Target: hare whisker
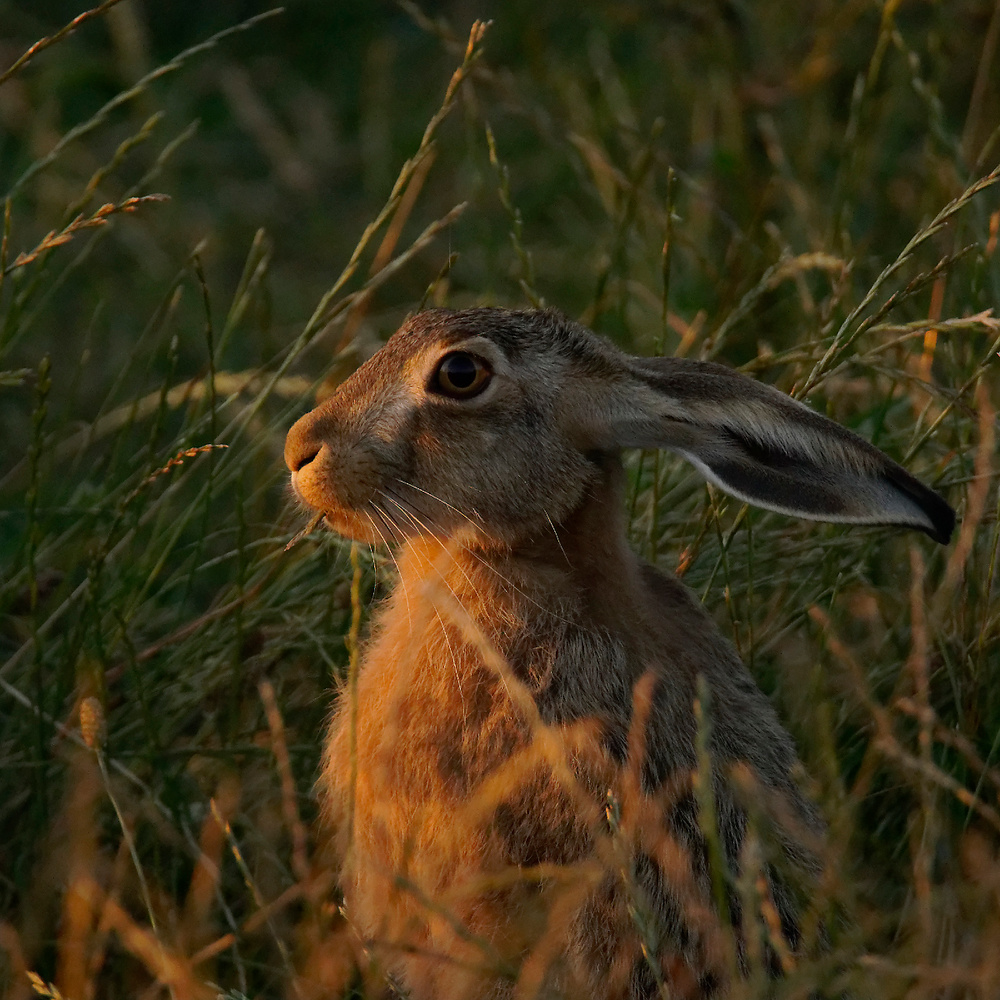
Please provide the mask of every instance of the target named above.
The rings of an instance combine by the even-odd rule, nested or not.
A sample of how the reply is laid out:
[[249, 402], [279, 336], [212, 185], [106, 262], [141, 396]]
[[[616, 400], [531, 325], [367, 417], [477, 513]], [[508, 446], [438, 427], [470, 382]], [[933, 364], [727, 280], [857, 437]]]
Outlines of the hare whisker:
[[[382, 495], [397, 506], [403, 515], [408, 518], [415, 528], [429, 534], [429, 527], [415, 514], [408, 510], [389, 493], [383, 490], [378, 490]], [[477, 597], [482, 600], [483, 596], [448, 546], [445, 546], [445, 550], [455, 566], [462, 574]], [[449, 591], [458, 604], [467, 611], [466, 606], [438, 566], [434, 564], [432, 568], [441, 581]]]
[[[463, 725], [467, 720], [467, 709], [460, 671], [452, 642], [438, 609], [434, 607], [434, 612], [440, 625], [451, 659], [462, 707]], [[395, 520], [373, 500], [368, 504], [378, 516], [395, 543], [399, 544], [401, 540], [397, 533], [397, 526]], [[392, 546], [387, 540], [371, 516], [366, 512], [367, 517], [373, 529], [387, 549], [397, 571], [397, 577], [401, 577], [401, 571]], [[397, 507], [403, 516], [407, 518], [417, 529], [424, 527], [418, 519], [385, 491], [377, 491]], [[403, 595], [407, 610], [407, 616], [411, 632], [413, 625], [411, 610], [407, 590], [403, 588]], [[458, 597], [449, 586], [453, 597], [458, 601]], [[442, 582], [447, 586], [447, 582], [442, 576]]]
[[426, 521], [419, 517], [416, 507], [388, 488], [380, 488], [377, 492], [392, 503], [413, 527], [423, 533], [441, 537], [443, 533], [440, 528], [426, 512], [420, 511]]
[[[376, 552], [376, 547], [374, 543], [369, 542], [367, 545], [372, 563], [373, 577], [372, 593], [371, 598], [373, 600], [377, 592], [378, 584], [379, 561]], [[375, 526], [367, 512], [364, 512], [367, 519], [374, 529]]]
[[402, 485], [414, 490], [441, 504], [464, 519], [474, 528], [481, 530], [482, 525], [464, 512], [433, 493], [401, 478], [396, 477], [396, 481]]
[[[413, 506], [401, 497], [398, 500], [392, 491], [380, 490], [383, 496], [398, 507], [400, 511], [418, 530], [422, 529], [425, 534], [429, 532], [428, 525], [413, 511]], [[482, 590], [470, 576], [462, 564], [451, 550], [450, 545], [445, 548], [453, 564], [464, 577], [470, 589], [480, 603], [484, 603], [485, 597]], [[463, 602], [436, 565], [435, 572], [461, 607], [466, 607]], [[460, 551], [487, 565], [478, 554], [458, 540], [453, 539]], [[443, 629], [444, 623], [436, 607], [434, 608]], [[463, 699], [462, 708], [464, 717], [465, 703]], [[426, 513], [428, 521], [434, 521]], [[459, 686], [461, 691], [461, 678], [459, 678]]]
[[556, 527], [548, 513], [546, 511], [545, 516], [546, 520], [551, 528], [557, 544], [568, 566], [571, 565], [570, 560], [563, 546]]
[[[414, 527], [426, 534], [441, 534], [433, 520], [426, 512], [420, 511], [427, 519], [428, 524], [416, 513], [414, 505], [387, 488], [378, 491], [387, 499], [395, 505]], [[470, 588], [477, 598], [483, 601], [483, 591], [469, 575], [465, 568], [455, 556], [449, 545], [445, 547], [455, 566], [464, 577]], [[487, 563], [472, 549], [457, 539], [450, 540], [458, 546], [460, 551], [474, 558], [488, 568], [493, 568]], [[457, 600], [457, 595], [452, 591]]]
[[[378, 533], [382, 543], [389, 551], [390, 556], [395, 560], [392, 554], [393, 547], [402, 544], [405, 540], [405, 536], [400, 535], [399, 528], [392, 515], [373, 500], [368, 502], [371, 509], [375, 513], [389, 537], [379, 531]], [[372, 518], [368, 514], [370, 523]]]
[[[448, 647], [451, 658], [462, 706], [463, 726], [467, 721], [467, 709], [460, 670], [449, 632], [437, 606], [432, 606], [441, 628], [442, 634]], [[411, 505], [405, 503], [402, 498], [397, 499], [391, 491], [379, 488], [378, 492], [397, 508], [403, 516], [417, 529], [427, 533], [428, 527], [421, 518], [414, 513]], [[478, 599], [483, 601], [483, 595], [447, 546], [445, 548], [455, 565], [463, 575]], [[439, 568], [435, 565], [434, 570], [441, 581], [461, 607], [466, 607]]]
[[[586, 624], [564, 617], [541, 603], [509, 577], [500, 571], [495, 563], [485, 558], [471, 546], [458, 540], [461, 551], [473, 558], [485, 569], [495, 576], [515, 594], [521, 597], [534, 607], [545, 612], [559, 622], [590, 630]], [[434, 494], [402, 479], [397, 477], [396, 481], [402, 485], [413, 489], [441, 503], [469, 522], [473, 527], [479, 527], [473, 519]]]
[[[387, 540], [370, 514], [366, 514], [373, 529], [387, 549], [389, 556], [396, 568], [398, 578], [400, 574], [400, 567], [393, 547]], [[378, 516], [395, 542], [399, 542], [393, 530], [393, 522], [374, 501], [370, 501], [370, 507]], [[403, 594], [407, 610], [407, 617], [412, 630], [412, 619], [411, 610], [407, 593], [404, 587]]]
[[461, 672], [449, 632], [437, 606], [433, 605], [433, 610], [441, 629], [441, 633], [448, 648], [451, 659], [462, 710], [462, 719], [463, 727], [467, 725], [468, 719], [467, 708], [464, 690], [462, 684]]

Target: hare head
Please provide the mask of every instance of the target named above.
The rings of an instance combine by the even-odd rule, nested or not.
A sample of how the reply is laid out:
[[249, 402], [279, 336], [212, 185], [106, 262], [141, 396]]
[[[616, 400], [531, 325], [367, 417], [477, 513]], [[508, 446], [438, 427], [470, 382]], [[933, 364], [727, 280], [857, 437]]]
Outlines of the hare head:
[[717, 364], [683, 359], [630, 357], [557, 313], [482, 308], [459, 311], [434, 310], [415, 315], [324, 404], [299, 420], [289, 432], [284, 452], [296, 494], [342, 535], [376, 543], [388, 528], [393, 535], [432, 534], [511, 546], [551, 529], [578, 508], [604, 473], [604, 457], [627, 448], [665, 448], [683, 455], [710, 481], [736, 497], [763, 508], [823, 521], [914, 526], [942, 543], [951, 536], [955, 516], [947, 503], [866, 441], [782, 393]]

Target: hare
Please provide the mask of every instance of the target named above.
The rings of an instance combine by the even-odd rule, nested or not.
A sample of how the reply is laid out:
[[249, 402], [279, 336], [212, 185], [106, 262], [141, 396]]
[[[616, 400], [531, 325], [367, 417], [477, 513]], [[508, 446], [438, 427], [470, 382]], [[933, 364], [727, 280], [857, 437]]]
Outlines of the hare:
[[[946, 543], [955, 525], [951, 506], [869, 443], [789, 397], [715, 363], [629, 356], [556, 312], [481, 308], [416, 314], [327, 400], [292, 426], [284, 450], [295, 494], [344, 537], [395, 546], [399, 582], [375, 615], [357, 677], [356, 697], [340, 696], [327, 738], [319, 791], [343, 861], [340, 879], [349, 921], [381, 965], [412, 998], [710, 996], [725, 992], [727, 970], [749, 962], [748, 921], [756, 921], [765, 961], [776, 970], [797, 942], [795, 880], [785, 869], [810, 872], [823, 823], [793, 780], [796, 752], [770, 703], [696, 598], [676, 578], [642, 561], [627, 545], [622, 448], [663, 448], [677, 452], [728, 494], [765, 508], [823, 521], [910, 526]], [[772, 920], [748, 913], [736, 887], [746, 866], [757, 864]], [[756, 844], [777, 845], [774, 857], [747, 854], [751, 823]]]

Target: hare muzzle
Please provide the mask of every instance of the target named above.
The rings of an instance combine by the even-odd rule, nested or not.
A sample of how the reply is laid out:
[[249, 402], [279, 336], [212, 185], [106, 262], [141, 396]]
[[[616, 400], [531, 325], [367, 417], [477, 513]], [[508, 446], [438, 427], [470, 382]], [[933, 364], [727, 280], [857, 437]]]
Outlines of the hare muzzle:
[[285, 444], [285, 462], [291, 472], [291, 482], [296, 496], [310, 507], [325, 514], [337, 530], [349, 535], [368, 537], [370, 530], [359, 529], [355, 518], [363, 513], [381, 483], [379, 459], [363, 441], [358, 441], [330, 426], [332, 422], [317, 410], [303, 416], [290, 430]]

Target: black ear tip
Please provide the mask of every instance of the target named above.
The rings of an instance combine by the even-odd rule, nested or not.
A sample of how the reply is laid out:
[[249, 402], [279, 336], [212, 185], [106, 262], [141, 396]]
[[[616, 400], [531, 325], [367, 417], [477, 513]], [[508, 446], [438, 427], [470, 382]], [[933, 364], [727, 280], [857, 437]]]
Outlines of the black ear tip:
[[950, 541], [954, 531], [956, 519], [955, 511], [941, 495], [913, 479], [907, 491], [912, 499], [917, 503], [930, 523], [920, 526], [933, 540], [941, 544], [946, 544]]
[[912, 476], [903, 468], [892, 463], [886, 471], [887, 477], [899, 491], [907, 497], [924, 514], [927, 523], [915, 525], [940, 544], [947, 544], [953, 535], [956, 519], [955, 511], [942, 496]]
[[937, 542], [945, 545], [951, 540], [955, 527], [956, 517], [954, 509], [937, 493], [928, 490], [929, 496], [925, 498], [925, 510], [932, 524], [932, 528], [926, 529], [929, 536]]

